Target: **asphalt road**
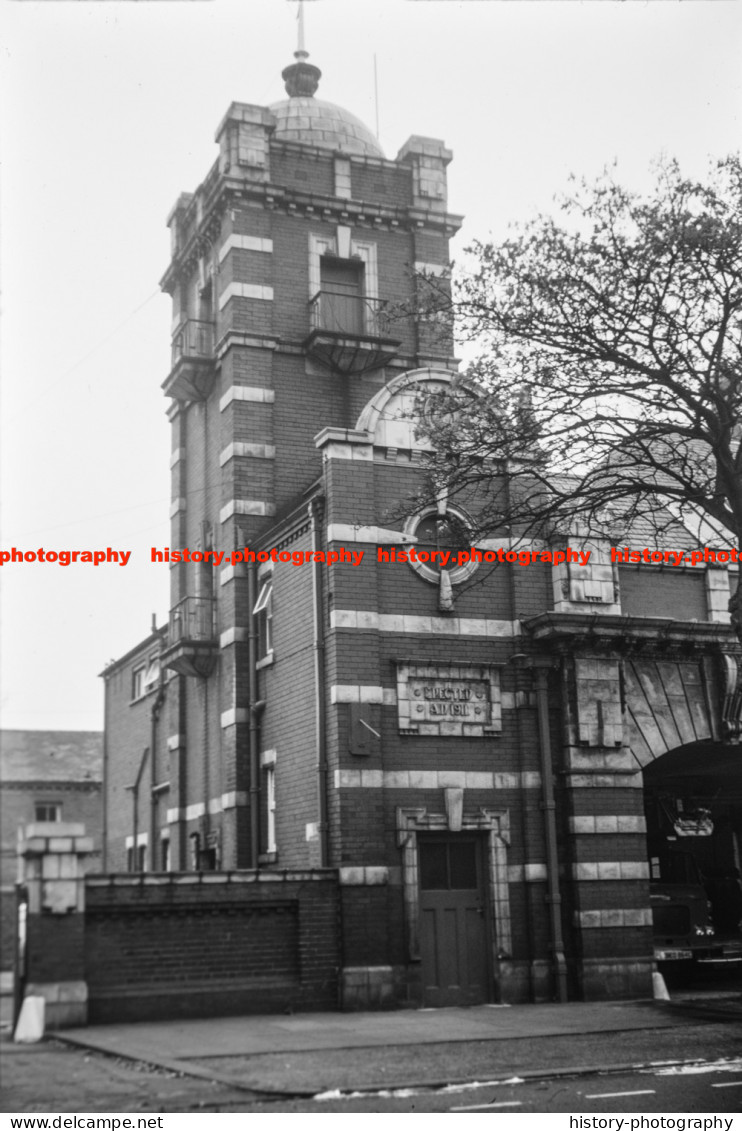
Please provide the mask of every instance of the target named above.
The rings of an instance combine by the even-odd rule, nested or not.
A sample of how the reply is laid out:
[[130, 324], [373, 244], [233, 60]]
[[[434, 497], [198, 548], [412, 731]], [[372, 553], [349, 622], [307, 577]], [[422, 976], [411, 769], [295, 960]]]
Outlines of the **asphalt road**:
[[216, 1110], [277, 1112], [418, 1113], [464, 1113], [509, 1112], [521, 1114], [564, 1113], [586, 1115], [609, 1113], [738, 1114], [742, 1106], [742, 1058], [728, 1061], [709, 1061], [651, 1071], [565, 1076], [538, 1080], [518, 1079], [493, 1083], [482, 1082], [445, 1088], [434, 1091], [407, 1089], [372, 1094], [318, 1097], [312, 1102], [241, 1105], [209, 1109]]
[[511, 1110], [520, 1112], [621, 1113], [667, 1112], [678, 1113], [739, 1113], [742, 1102], [742, 1058], [730, 1061], [704, 1063], [649, 1072], [605, 1075], [544, 1081], [496, 1088], [461, 1094], [442, 1111]]
[[[353, 1093], [353, 1085], [321, 1094], [330, 1063], [342, 1060], [341, 1051], [302, 1054], [305, 1080], [316, 1076], [319, 1095], [270, 1097], [247, 1090], [239, 1056], [225, 1075], [223, 1059], [217, 1083], [187, 1075], [175, 1073], [49, 1041], [35, 1046], [3, 1046], [3, 1110], [9, 1112], [262, 1112], [266, 1113], [379, 1112], [445, 1112], [484, 1111], [597, 1113], [608, 1112], [737, 1113], [742, 1107], [742, 1034], [738, 1018], [732, 1023], [707, 1022], [647, 1033], [601, 1034], [597, 1049], [594, 1037], [544, 1038], [512, 1042], [514, 1070], [491, 1072], [496, 1042], [459, 1042], [454, 1045], [399, 1048], [390, 1050], [345, 1049], [345, 1058], [355, 1057], [359, 1080], [373, 1055], [397, 1060], [394, 1085]], [[572, 1073], [591, 1048], [593, 1072], [576, 1075]], [[610, 1071], [612, 1065], [641, 1062], [655, 1065], [645, 1070]], [[534, 1071], [551, 1073], [543, 1078], [532, 1078]], [[427, 1076], [420, 1076], [423, 1063], [431, 1070]], [[298, 1067], [294, 1056], [291, 1066], [292, 1077]], [[349, 1062], [341, 1074], [347, 1081]], [[675, 1061], [663, 1067], [657, 1061]]]

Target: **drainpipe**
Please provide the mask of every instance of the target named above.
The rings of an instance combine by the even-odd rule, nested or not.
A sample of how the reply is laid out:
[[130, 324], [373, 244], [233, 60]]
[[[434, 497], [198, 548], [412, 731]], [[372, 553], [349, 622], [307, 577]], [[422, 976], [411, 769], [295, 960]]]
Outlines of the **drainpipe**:
[[[179, 870], [187, 872], [189, 865], [189, 856], [186, 811], [188, 800], [188, 752], [187, 745], [180, 745], [185, 741], [180, 737], [177, 752], [178, 761], [177, 776], [178, 785], [177, 800], [178, 818], [176, 828], [177, 834]], [[177, 674], [177, 697], [178, 715], [177, 734], [184, 737], [187, 744], [188, 724], [187, 699], [188, 691], [187, 685], [188, 680], [183, 674]]]
[[102, 870], [105, 875], [107, 871], [108, 857], [108, 790], [109, 786], [108, 765], [109, 704], [109, 686], [108, 679], [104, 681], [104, 715], [102, 789], [103, 794], [102, 827]]
[[321, 500], [315, 497], [309, 504], [311, 542], [313, 553], [312, 576], [313, 598], [313, 640], [316, 707], [316, 721], [315, 738], [318, 772], [318, 794], [320, 853], [320, 867], [327, 867], [329, 858], [328, 844], [329, 840], [327, 819], [328, 769], [326, 749], [325, 675], [325, 654], [322, 582], [318, 559], [320, 547], [320, 530], [323, 509]]
[[158, 816], [159, 794], [157, 778], [157, 726], [162, 707], [165, 701], [166, 693], [164, 678], [161, 669], [159, 679], [159, 687], [151, 711], [151, 739], [150, 746], [151, 772], [150, 795], [151, 802], [150, 815], [150, 871], [159, 871], [155, 857], [158, 844]]
[[259, 708], [257, 692], [257, 633], [256, 620], [253, 610], [257, 600], [257, 564], [248, 564], [248, 587], [249, 626], [248, 633], [248, 682], [249, 704], [249, 803], [250, 825], [250, 867], [257, 870], [259, 865], [260, 839], [259, 736]]
[[533, 659], [531, 665], [534, 670], [539, 734], [540, 764], [542, 783], [542, 800], [541, 807], [544, 813], [547, 875], [547, 901], [549, 912], [551, 946], [555, 981], [558, 1001], [567, 1002], [567, 980], [561, 917], [561, 897], [559, 885], [555, 806], [553, 783], [553, 764], [549, 723], [548, 688], [548, 672], [552, 665], [550, 660]]
[[149, 748], [145, 748], [140, 763], [136, 778], [134, 784], [124, 788], [132, 792], [133, 804], [133, 851], [134, 871], [139, 871], [138, 862], [139, 857], [138, 850], [139, 803], [139, 789], [145, 766], [150, 752]]

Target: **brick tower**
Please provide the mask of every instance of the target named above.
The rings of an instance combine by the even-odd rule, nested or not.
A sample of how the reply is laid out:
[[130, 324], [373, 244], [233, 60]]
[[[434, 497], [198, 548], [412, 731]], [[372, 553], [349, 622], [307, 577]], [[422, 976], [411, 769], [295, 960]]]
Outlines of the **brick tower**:
[[[293, 953], [291, 1007], [311, 1004], [297, 991], [307, 954], [330, 953], [307, 901], [301, 911], [296, 892], [331, 891], [338, 955], [312, 1001], [354, 1007], [639, 996], [650, 991], [653, 956], [650, 880], [665, 880], [676, 863], [665, 798], [687, 813], [686, 761], [730, 758], [721, 741], [739, 726], [739, 652], [727, 619], [728, 573], [704, 564], [669, 570], [612, 556], [611, 547], [562, 530], [542, 539], [507, 529], [476, 538], [476, 501], [427, 493], [427, 506], [410, 501], [422, 485], [425, 441], [414, 424], [422, 396], [452, 383], [455, 367], [447, 325], [427, 312], [427, 289], [447, 287], [448, 243], [460, 220], [446, 210], [446, 167], [451, 155], [440, 140], [412, 136], [392, 161], [358, 119], [316, 96], [321, 75], [302, 47], [283, 73], [288, 98], [267, 107], [233, 103], [217, 131], [219, 157], [197, 191], [179, 197], [170, 219], [173, 253], [163, 284], [174, 302], [172, 369], [164, 385], [172, 423], [172, 592], [169, 622], [106, 670], [106, 870], [179, 873], [173, 885], [193, 895], [233, 883], [227, 902], [249, 888], [284, 892], [307, 951]], [[739, 801], [720, 808], [724, 767], [696, 787], [718, 810], [714, 850], [728, 868], [739, 840]], [[666, 535], [680, 546], [687, 534], [678, 522]]]
[[[307, 494], [323, 469], [315, 438], [322, 429], [352, 430], [365, 404], [395, 375], [425, 367], [452, 368], [451, 343], [401, 312], [414, 307], [417, 272], [443, 274], [448, 262], [448, 240], [460, 224], [446, 209], [446, 167], [451, 155], [440, 141], [412, 136], [394, 160], [386, 160], [374, 135], [349, 112], [315, 97], [321, 74], [301, 48], [283, 74], [288, 98], [268, 107], [233, 102], [216, 132], [219, 158], [195, 193], [181, 195], [169, 217], [173, 256], [162, 286], [173, 297], [173, 359], [164, 390], [171, 399], [172, 443], [171, 545], [203, 553], [252, 546], [284, 516], [306, 507]], [[214, 566], [191, 561], [173, 565], [169, 645], [162, 660], [178, 681], [168, 692], [169, 791], [161, 804], [167, 811], [173, 867], [256, 867], [260, 853], [255, 753], [249, 754], [261, 721], [249, 694], [261, 666], [271, 659], [271, 593], [264, 574], [254, 579], [242, 564]], [[251, 612], [260, 597], [264, 636], [250, 641]], [[297, 716], [298, 728], [314, 728], [315, 703]], [[313, 617], [311, 594], [296, 609], [297, 624]], [[327, 863], [319, 841], [310, 862]]]

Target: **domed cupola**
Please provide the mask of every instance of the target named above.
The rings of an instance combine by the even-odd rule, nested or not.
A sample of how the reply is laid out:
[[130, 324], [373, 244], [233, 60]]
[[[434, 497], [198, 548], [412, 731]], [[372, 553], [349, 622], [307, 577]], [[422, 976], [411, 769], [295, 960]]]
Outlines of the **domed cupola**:
[[375, 136], [357, 117], [335, 104], [319, 100], [314, 97], [321, 75], [320, 69], [307, 62], [308, 52], [301, 46], [294, 54], [296, 61], [281, 72], [289, 99], [271, 105], [270, 109], [277, 119], [275, 139], [318, 146], [342, 152], [383, 158], [384, 154]]

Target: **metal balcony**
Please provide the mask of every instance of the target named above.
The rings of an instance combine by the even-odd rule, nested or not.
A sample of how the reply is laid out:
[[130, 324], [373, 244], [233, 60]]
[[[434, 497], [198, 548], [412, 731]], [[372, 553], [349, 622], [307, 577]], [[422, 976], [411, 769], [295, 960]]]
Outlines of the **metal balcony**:
[[213, 384], [215, 373], [214, 350], [214, 323], [207, 321], [190, 319], [184, 322], [178, 327], [173, 337], [172, 348], [171, 371], [163, 386], [165, 394], [183, 401], [202, 401], [207, 398]]
[[162, 656], [163, 665], [181, 675], [204, 677], [210, 675], [214, 668], [218, 654], [218, 641], [216, 636], [215, 601], [210, 597], [184, 597], [170, 612], [168, 636], [168, 644]]
[[383, 366], [396, 355], [401, 342], [390, 337], [390, 320], [385, 300], [367, 297], [340, 287], [326, 287], [319, 291], [309, 302], [310, 334], [302, 345], [309, 356], [341, 374], [357, 374]]

